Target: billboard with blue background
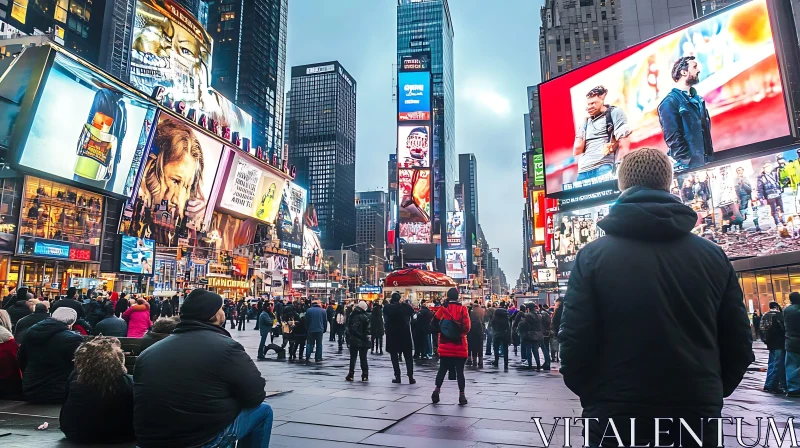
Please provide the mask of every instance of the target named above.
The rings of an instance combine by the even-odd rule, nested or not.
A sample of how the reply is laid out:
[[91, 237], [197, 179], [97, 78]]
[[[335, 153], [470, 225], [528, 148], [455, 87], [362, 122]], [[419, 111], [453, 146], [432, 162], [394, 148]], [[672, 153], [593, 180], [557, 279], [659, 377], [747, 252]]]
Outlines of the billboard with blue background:
[[399, 121], [429, 121], [431, 118], [431, 98], [430, 91], [431, 85], [430, 72], [399, 72], [399, 103], [398, 107], [399, 117]]

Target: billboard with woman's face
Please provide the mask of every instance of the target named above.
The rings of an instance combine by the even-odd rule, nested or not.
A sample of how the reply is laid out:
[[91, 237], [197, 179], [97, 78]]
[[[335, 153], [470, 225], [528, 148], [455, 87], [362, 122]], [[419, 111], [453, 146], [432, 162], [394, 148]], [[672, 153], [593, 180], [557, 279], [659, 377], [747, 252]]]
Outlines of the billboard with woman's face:
[[136, 198], [133, 202], [132, 218], [128, 234], [154, 239], [160, 245], [176, 245], [179, 238], [188, 238], [190, 232], [201, 230], [209, 207], [207, 202], [211, 192], [223, 148], [221, 143], [197, 130], [182, 120], [164, 114], [159, 118]]
[[547, 194], [579, 189], [615, 179], [616, 166], [629, 151], [645, 147], [658, 148], [673, 157], [678, 172], [700, 168], [727, 150], [779, 146], [791, 140], [786, 106], [771, 22], [766, 0], [743, 1], [719, 13], [579, 68], [539, 85]]

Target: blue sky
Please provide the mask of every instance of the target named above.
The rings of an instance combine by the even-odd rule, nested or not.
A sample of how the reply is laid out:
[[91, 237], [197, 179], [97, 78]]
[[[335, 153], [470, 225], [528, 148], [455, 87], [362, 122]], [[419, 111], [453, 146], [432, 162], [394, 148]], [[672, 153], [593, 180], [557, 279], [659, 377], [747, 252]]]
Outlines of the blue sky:
[[[449, 0], [455, 35], [454, 48], [456, 106], [456, 152], [474, 153], [478, 161], [479, 212], [482, 227], [491, 246], [499, 248], [500, 265], [512, 287], [519, 275], [522, 262], [522, 214], [523, 210], [521, 154], [525, 149], [523, 114], [527, 112], [526, 87], [539, 82], [538, 42], [540, 0], [504, 0], [498, 3], [482, 0]], [[392, 100], [393, 65], [396, 61], [396, 0], [291, 0], [289, 6], [287, 56], [287, 91], [291, 66], [334, 60], [338, 60], [358, 82], [356, 167], [356, 190], [387, 189], [387, 156], [395, 151], [395, 105]]]

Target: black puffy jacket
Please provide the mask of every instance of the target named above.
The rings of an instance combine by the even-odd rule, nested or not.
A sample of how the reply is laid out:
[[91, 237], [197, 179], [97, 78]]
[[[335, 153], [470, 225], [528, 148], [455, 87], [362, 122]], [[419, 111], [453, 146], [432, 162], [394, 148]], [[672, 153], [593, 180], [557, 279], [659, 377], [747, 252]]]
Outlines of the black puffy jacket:
[[126, 337], [128, 328], [127, 323], [125, 320], [112, 315], [105, 318], [97, 323], [92, 330], [92, 335], [100, 335], [118, 337]]
[[[665, 191], [634, 187], [625, 191], [598, 226], [607, 233], [578, 252], [569, 280], [559, 335], [562, 365], [560, 370], [567, 386], [580, 397], [584, 417], [615, 418], [642, 417], [642, 422], [654, 422], [653, 417], [682, 417], [695, 423], [701, 418], [720, 417], [724, 396], [729, 396], [739, 384], [748, 366], [754, 359], [749, 321], [736, 273], [720, 247], [690, 232], [697, 221], [697, 215], [678, 198]], [[598, 445], [605, 425], [590, 425], [590, 441]], [[652, 440], [653, 429], [638, 426], [635, 433], [643, 438], [639, 446]], [[714, 440], [717, 434], [706, 426], [706, 434]], [[622, 439], [629, 443], [629, 437], [621, 433]]]
[[19, 300], [16, 302], [7, 309], [12, 325], [12, 326], [16, 326], [17, 322], [21, 319], [33, 313], [28, 305], [27, 301], [21, 301]]
[[22, 345], [24, 341], [27, 331], [34, 325], [50, 317], [46, 309], [43, 311], [37, 311], [20, 319], [15, 325], [13, 334], [17, 344]]
[[491, 326], [494, 333], [494, 339], [506, 339], [510, 341], [511, 332], [509, 320], [509, 315], [507, 309], [503, 308], [497, 308], [494, 312], [491, 322]]
[[346, 330], [350, 346], [358, 348], [367, 348], [371, 347], [370, 332], [370, 315], [365, 311], [360, 308], [356, 307], [351, 314], [349, 320], [346, 325]]
[[191, 320], [182, 320], [172, 334], [138, 355], [134, 372], [134, 425], [138, 445], [144, 448], [157, 447], [179, 447], [200, 446], [208, 442], [235, 420], [241, 410], [256, 407], [262, 403], [266, 395], [264, 391], [265, 381], [252, 360], [241, 345], [224, 329], [213, 324]]
[[66, 397], [67, 381], [74, 367], [73, 359], [75, 351], [83, 341], [83, 337], [69, 329], [66, 324], [51, 318], [47, 318], [31, 327], [27, 332], [25, 338], [25, 344], [20, 347], [18, 354], [18, 358], [23, 377], [23, 396], [25, 401], [40, 404], [48, 403], [53, 404], [63, 403]]

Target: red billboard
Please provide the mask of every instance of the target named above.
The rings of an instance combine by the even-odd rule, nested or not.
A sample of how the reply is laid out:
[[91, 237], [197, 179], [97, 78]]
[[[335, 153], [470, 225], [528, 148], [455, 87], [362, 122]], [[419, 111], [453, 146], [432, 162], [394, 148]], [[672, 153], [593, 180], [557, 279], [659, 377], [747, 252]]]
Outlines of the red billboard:
[[771, 23], [766, 0], [752, 0], [576, 69], [539, 85], [547, 193], [552, 193], [583, 188], [615, 179], [615, 167], [629, 151], [644, 147], [659, 148], [676, 160], [676, 170], [699, 168], [724, 151], [765, 142], [784, 143], [791, 134]]

